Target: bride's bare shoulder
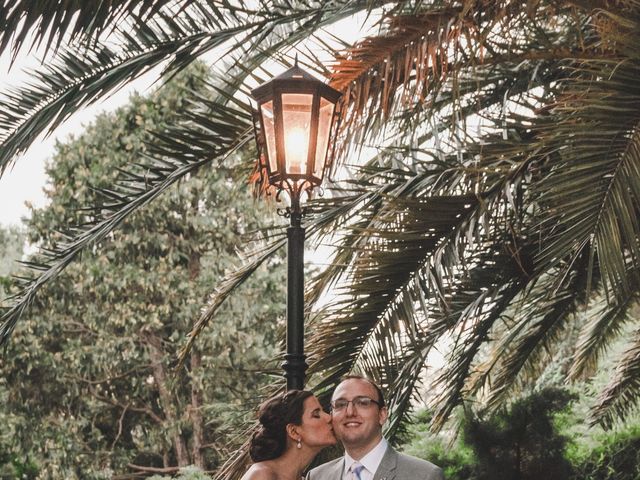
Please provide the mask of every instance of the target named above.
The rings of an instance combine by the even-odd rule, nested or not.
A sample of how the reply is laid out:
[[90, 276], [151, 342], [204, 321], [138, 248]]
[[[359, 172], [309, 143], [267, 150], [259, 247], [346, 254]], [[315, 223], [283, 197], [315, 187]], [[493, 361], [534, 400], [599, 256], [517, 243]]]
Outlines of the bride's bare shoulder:
[[253, 464], [240, 480], [278, 480], [278, 476], [274, 469], [269, 465], [263, 462], [260, 462]]

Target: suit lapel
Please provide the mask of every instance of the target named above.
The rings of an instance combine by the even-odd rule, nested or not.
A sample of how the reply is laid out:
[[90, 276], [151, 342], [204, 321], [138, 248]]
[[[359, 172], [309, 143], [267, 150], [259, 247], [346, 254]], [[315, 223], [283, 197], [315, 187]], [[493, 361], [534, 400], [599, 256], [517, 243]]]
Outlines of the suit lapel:
[[342, 457], [342, 460], [335, 463], [332, 467], [327, 478], [335, 479], [336, 480], [341, 480], [343, 475], [345, 462], [344, 457]]
[[373, 480], [393, 480], [395, 477], [398, 458], [397, 452], [389, 445], [384, 455], [380, 464], [374, 476]]

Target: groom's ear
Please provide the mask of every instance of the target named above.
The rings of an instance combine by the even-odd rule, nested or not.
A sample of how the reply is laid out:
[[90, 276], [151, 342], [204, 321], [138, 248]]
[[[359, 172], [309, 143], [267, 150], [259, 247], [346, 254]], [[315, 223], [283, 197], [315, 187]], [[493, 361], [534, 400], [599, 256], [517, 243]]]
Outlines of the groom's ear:
[[385, 406], [379, 409], [379, 422], [381, 426], [385, 423], [388, 417], [388, 410], [386, 406]]

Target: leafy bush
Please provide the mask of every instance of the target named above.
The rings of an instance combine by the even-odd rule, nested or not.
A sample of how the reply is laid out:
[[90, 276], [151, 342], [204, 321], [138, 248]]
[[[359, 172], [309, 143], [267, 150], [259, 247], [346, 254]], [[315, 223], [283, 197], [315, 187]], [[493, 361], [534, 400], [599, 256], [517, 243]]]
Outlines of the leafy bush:
[[413, 424], [407, 430], [414, 438], [402, 448], [406, 453], [426, 459], [443, 468], [447, 480], [550, 480], [568, 480], [573, 468], [565, 456], [568, 439], [560, 433], [555, 420], [568, 409], [575, 396], [564, 389], [546, 388], [527, 397], [513, 402], [510, 407], [494, 413], [486, 418], [468, 413], [461, 421], [462, 437], [455, 441], [448, 440], [442, 435], [435, 435], [429, 432], [429, 412], [423, 412], [414, 418]]
[[21, 479], [28, 480], [37, 478], [38, 473], [38, 469], [36, 464], [32, 462], [29, 458], [22, 460], [10, 455], [4, 455], [0, 452], [0, 480]]
[[640, 476], [640, 425], [634, 425], [624, 430], [603, 434], [598, 439], [600, 443], [594, 448], [587, 452], [579, 451], [575, 454], [574, 463], [575, 473], [571, 480], [637, 480]]
[[478, 463], [480, 479], [504, 480], [537, 480], [541, 478], [548, 480], [566, 480], [571, 472], [571, 463], [564, 457], [568, 439], [559, 433], [554, 422], [555, 415], [567, 410], [575, 396], [566, 390], [550, 387], [514, 402], [510, 408], [497, 412], [487, 419], [469, 417], [463, 426], [463, 440], [474, 450]]
[[180, 469], [176, 477], [166, 476], [154, 475], [148, 478], [148, 480], [167, 480], [171, 479], [176, 480], [211, 480], [211, 477], [207, 475], [200, 469], [194, 466], [189, 466]]
[[423, 458], [437, 465], [443, 469], [446, 480], [473, 480], [477, 479], [477, 469], [476, 460], [472, 450], [458, 441], [451, 444], [441, 439], [434, 439], [423, 449]]
[[400, 448], [406, 453], [429, 461], [443, 468], [446, 480], [473, 480], [477, 478], [475, 474], [477, 462], [471, 449], [460, 441], [446, 438], [442, 435], [433, 434], [429, 430], [431, 415], [428, 410], [422, 410], [412, 417], [406, 427], [406, 443]]

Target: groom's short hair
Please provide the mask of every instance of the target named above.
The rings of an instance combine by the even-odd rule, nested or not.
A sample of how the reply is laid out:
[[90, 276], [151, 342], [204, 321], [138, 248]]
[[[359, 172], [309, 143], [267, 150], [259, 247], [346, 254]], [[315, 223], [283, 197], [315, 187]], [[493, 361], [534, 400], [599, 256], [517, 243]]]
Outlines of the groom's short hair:
[[381, 408], [386, 406], [382, 390], [374, 381], [367, 377], [360, 375], [355, 374], [352, 374], [344, 376], [340, 379], [340, 383], [344, 382], [344, 381], [353, 379], [365, 381], [374, 387], [377, 393], [379, 406]]

